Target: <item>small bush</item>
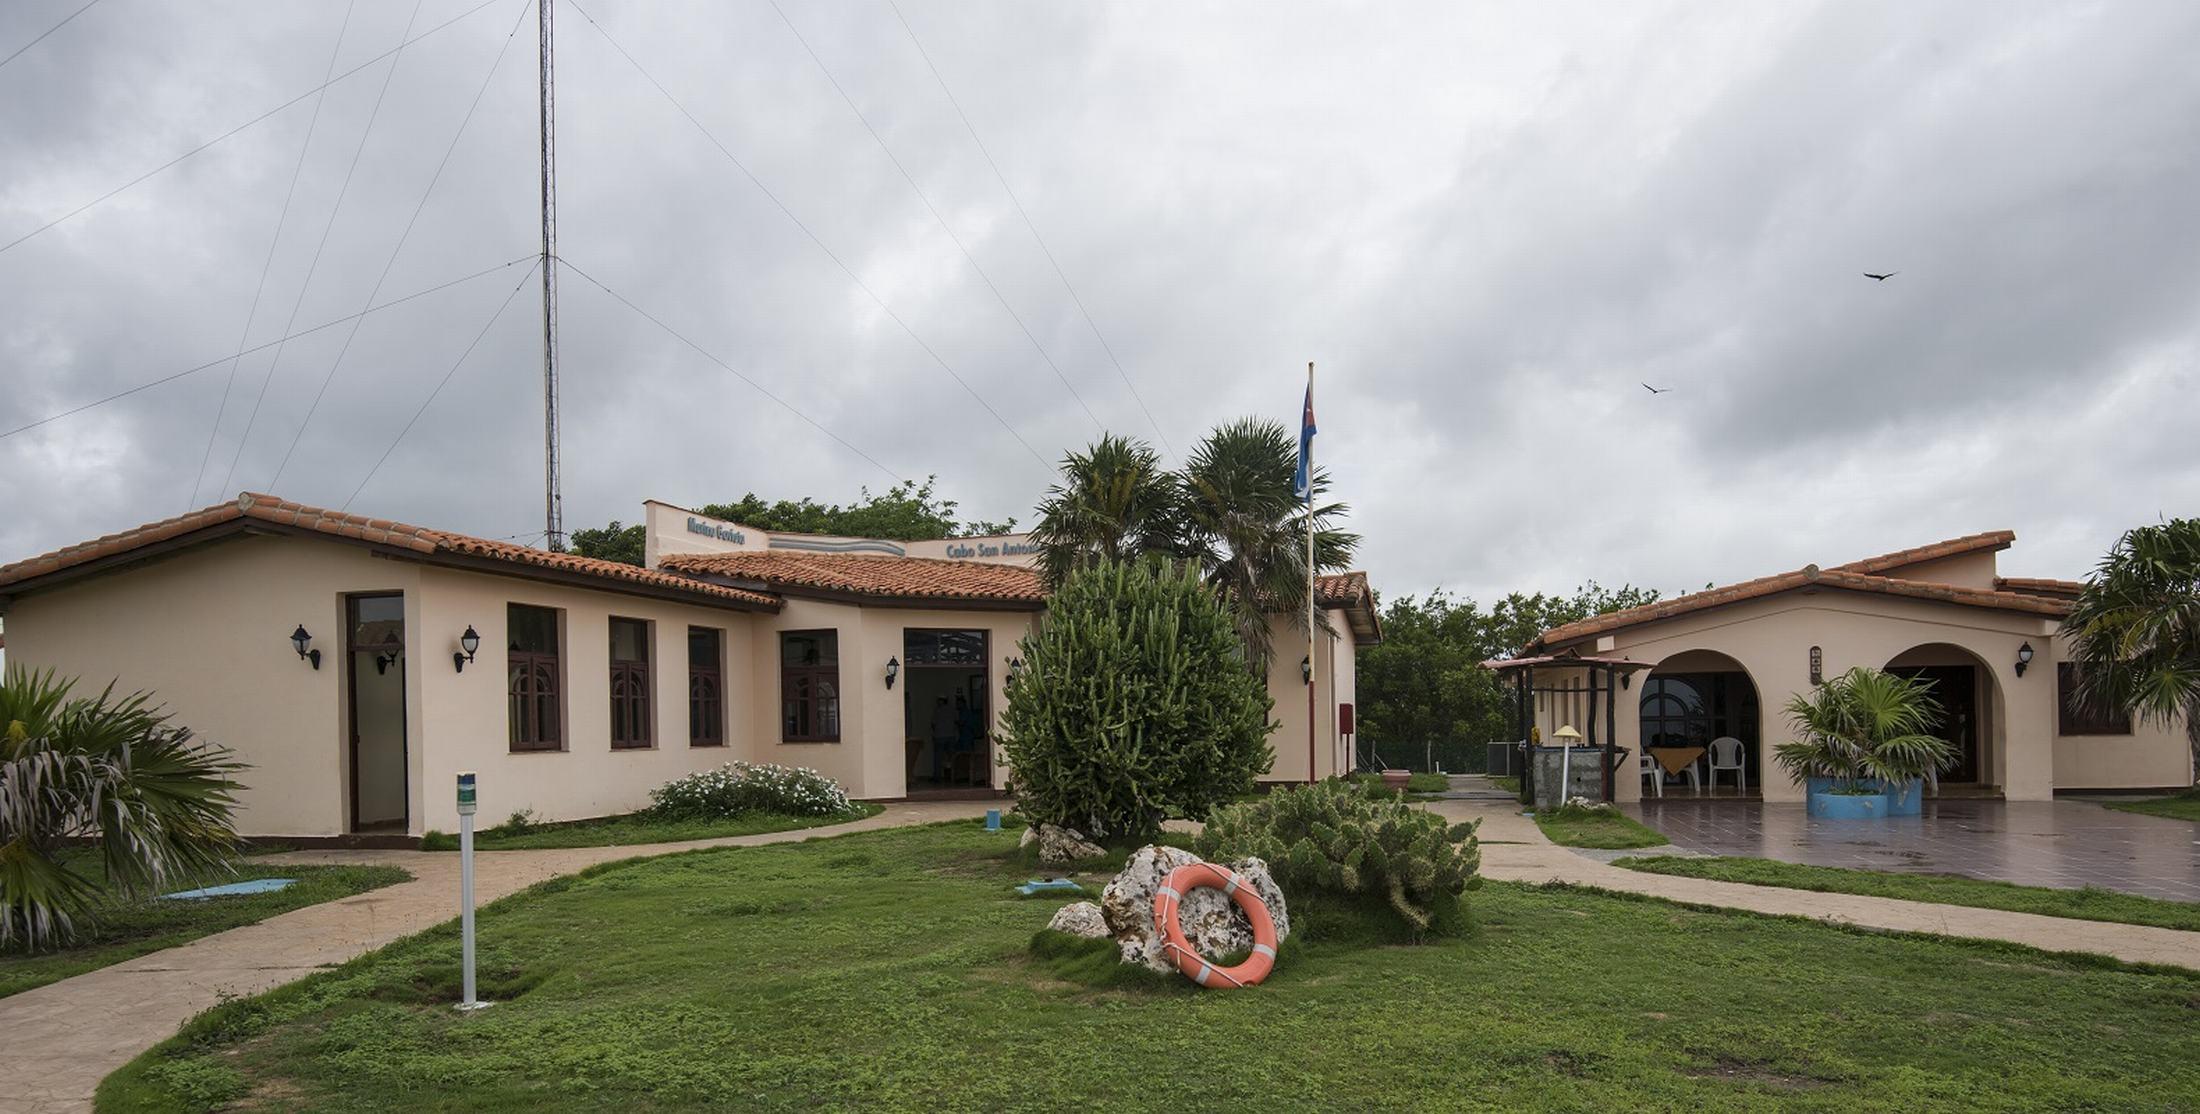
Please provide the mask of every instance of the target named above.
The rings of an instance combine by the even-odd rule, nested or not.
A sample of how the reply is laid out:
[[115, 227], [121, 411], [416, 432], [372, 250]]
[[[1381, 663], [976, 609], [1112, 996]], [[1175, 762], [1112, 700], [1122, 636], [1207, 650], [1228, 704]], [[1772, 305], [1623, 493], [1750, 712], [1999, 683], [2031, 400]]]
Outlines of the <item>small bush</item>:
[[1169, 816], [1204, 819], [1213, 808], [1253, 790], [1256, 775], [1269, 767], [1270, 698], [1262, 681], [1249, 669], [1231, 613], [1194, 570], [1148, 561], [1104, 564], [1073, 573], [1052, 598], [1045, 622], [1018, 644], [1025, 666], [1008, 685], [1001, 746], [1012, 767], [1018, 812], [1032, 820], [1072, 828], [1102, 843], [1150, 838]]
[[1194, 842], [1194, 852], [1213, 861], [1254, 855], [1265, 859], [1288, 897], [1305, 888], [1379, 903], [1416, 935], [1456, 935], [1467, 926], [1461, 894], [1478, 885], [1479, 849], [1473, 821], [1447, 827], [1442, 818], [1422, 809], [1372, 795], [1363, 787], [1340, 781], [1279, 790], [1258, 801], [1218, 809]]
[[652, 814], [671, 820], [728, 817], [754, 812], [823, 816], [845, 814], [855, 810], [844, 789], [835, 781], [812, 769], [736, 762], [685, 776], [652, 791]]

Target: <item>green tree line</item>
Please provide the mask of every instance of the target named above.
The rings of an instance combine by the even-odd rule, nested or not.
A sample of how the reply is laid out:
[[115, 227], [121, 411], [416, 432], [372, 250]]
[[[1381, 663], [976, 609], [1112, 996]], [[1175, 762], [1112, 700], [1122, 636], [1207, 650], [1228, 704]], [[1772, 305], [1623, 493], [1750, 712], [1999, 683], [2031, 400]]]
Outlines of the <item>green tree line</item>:
[[1448, 771], [1481, 770], [1487, 743], [1515, 737], [1513, 691], [1479, 663], [1516, 653], [1544, 630], [1580, 619], [1656, 601], [1657, 591], [1629, 586], [1610, 590], [1590, 581], [1570, 595], [1510, 593], [1489, 606], [1439, 590], [1421, 596], [1405, 595], [1391, 600], [1382, 610], [1384, 642], [1360, 649], [1357, 659], [1357, 739], [1363, 763], [1371, 751], [1391, 767], [1422, 769], [1439, 762]]
[[[813, 498], [766, 500], [751, 491], [735, 502], [707, 504], [696, 509], [698, 514], [768, 531], [918, 541], [1014, 532], [1017, 520], [960, 522], [957, 517], [958, 502], [938, 495], [934, 476], [922, 482], [904, 481], [878, 493], [862, 488], [859, 498], [845, 505], [820, 503]], [[569, 538], [575, 554], [639, 566], [644, 563], [645, 526], [612, 520], [607, 526], [574, 530]]]

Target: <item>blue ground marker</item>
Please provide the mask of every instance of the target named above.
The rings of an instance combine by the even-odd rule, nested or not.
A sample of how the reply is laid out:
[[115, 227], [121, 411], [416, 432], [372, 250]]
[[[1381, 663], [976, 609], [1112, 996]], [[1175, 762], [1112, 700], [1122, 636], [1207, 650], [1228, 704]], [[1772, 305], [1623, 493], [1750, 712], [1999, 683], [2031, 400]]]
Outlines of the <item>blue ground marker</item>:
[[164, 899], [181, 900], [201, 900], [217, 897], [253, 894], [279, 891], [295, 883], [296, 879], [284, 878], [264, 878], [178, 892], [162, 895]]

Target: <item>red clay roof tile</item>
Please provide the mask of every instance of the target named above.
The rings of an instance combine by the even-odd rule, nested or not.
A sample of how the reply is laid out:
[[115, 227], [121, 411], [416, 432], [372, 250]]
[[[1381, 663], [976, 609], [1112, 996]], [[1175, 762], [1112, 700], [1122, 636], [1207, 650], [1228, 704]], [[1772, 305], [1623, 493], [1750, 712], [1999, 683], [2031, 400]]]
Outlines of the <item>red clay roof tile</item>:
[[48, 575], [244, 518], [306, 530], [336, 538], [400, 548], [426, 556], [463, 556], [578, 575], [614, 591], [629, 586], [671, 591], [716, 604], [730, 604], [751, 609], [776, 610], [780, 601], [767, 595], [616, 562], [528, 548], [509, 543], [322, 509], [256, 493], [243, 493], [236, 500], [67, 547], [0, 568], [0, 588], [18, 586]]
[[1523, 650], [1531, 652], [1626, 628], [1811, 586], [1816, 586], [2058, 617], [2068, 614], [2068, 600], [2046, 593], [2004, 589], [2008, 581], [1998, 579], [1994, 590], [1889, 577], [1868, 570], [1893, 569], [1988, 548], [2004, 549], [2015, 539], [2012, 531], [1994, 531], [1922, 546], [1823, 570], [1814, 564], [1798, 570], [1724, 586], [1577, 621], [1544, 631]]
[[667, 555], [659, 564], [667, 570], [763, 584], [772, 589], [804, 589], [882, 598], [955, 600], [1042, 605], [1047, 595], [1037, 570], [1016, 565], [879, 555], [760, 552]]

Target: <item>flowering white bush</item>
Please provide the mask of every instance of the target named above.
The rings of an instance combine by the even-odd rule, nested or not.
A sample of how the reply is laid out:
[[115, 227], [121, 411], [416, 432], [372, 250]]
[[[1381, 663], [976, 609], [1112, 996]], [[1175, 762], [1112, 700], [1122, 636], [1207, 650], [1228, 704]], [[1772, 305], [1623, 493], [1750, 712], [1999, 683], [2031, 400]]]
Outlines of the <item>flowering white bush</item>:
[[1555, 811], [1564, 814], [1588, 814], [1599, 815], [1616, 814], [1618, 811], [1612, 803], [1593, 801], [1586, 797], [1577, 795], [1570, 798]]
[[751, 812], [770, 812], [793, 815], [835, 815], [854, 811], [845, 790], [834, 780], [812, 769], [732, 761], [716, 769], [689, 774], [652, 791], [653, 810], [661, 816], [680, 818], [726, 817]]

